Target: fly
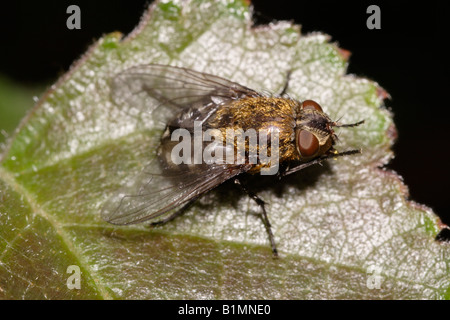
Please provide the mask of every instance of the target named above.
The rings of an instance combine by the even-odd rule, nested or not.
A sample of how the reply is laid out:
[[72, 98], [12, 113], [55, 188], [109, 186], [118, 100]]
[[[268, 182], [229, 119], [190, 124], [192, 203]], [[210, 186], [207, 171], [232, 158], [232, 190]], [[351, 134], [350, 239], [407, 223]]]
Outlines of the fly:
[[[155, 115], [162, 116], [165, 126], [157, 151], [156, 164], [152, 164], [153, 173], [145, 169], [132, 184], [119, 190], [118, 194], [108, 200], [101, 211], [103, 219], [113, 224], [123, 225], [137, 223], [150, 220], [152, 225], [167, 223], [183, 213], [187, 207], [204, 194], [231, 179], [251, 198], [257, 203], [261, 210], [260, 215], [266, 229], [274, 257], [278, 256], [275, 240], [265, 207], [265, 202], [245, 185], [245, 174], [275, 174], [280, 178], [331, 158], [361, 153], [360, 149], [339, 152], [333, 148], [338, 140], [333, 128], [358, 126], [365, 121], [349, 124], [344, 124], [331, 120], [318, 103], [312, 100], [299, 101], [286, 96], [288, 81], [280, 94], [275, 96], [263, 94], [244, 86], [217, 76], [185, 68], [153, 64], [132, 67], [116, 75], [111, 83], [112, 99], [118, 105], [126, 102], [138, 110], [147, 109]], [[182, 139], [183, 143], [179, 139], [184, 134], [189, 136]], [[266, 158], [261, 157], [265, 150]], [[229, 133], [234, 134], [230, 140]]]

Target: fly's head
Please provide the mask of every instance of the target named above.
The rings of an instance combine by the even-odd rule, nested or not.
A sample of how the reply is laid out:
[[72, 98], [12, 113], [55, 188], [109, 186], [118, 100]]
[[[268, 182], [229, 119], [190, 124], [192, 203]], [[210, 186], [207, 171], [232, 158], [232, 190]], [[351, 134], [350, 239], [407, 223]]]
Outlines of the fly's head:
[[301, 103], [299, 112], [298, 112], [296, 121], [295, 138], [296, 148], [299, 153], [301, 160], [309, 160], [323, 156], [340, 155], [333, 147], [338, 140], [333, 128], [338, 127], [352, 127], [363, 123], [365, 121], [361, 121], [353, 124], [344, 124], [331, 120], [328, 115], [324, 113], [320, 105], [316, 102], [312, 100], [306, 100]]

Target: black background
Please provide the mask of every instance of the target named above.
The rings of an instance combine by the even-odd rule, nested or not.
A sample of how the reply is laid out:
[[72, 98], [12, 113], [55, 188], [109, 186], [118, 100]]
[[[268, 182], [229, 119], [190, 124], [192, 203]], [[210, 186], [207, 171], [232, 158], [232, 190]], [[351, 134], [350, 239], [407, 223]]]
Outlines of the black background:
[[[409, 187], [411, 198], [434, 209], [445, 223], [450, 224], [449, 186], [450, 176], [448, 137], [448, 111], [450, 104], [449, 56], [446, 44], [448, 40], [447, 11], [442, 2], [432, 1], [423, 2], [393, 1], [359, 1], [345, 2], [316, 0], [312, 1], [253, 0], [256, 23], [267, 23], [273, 20], [291, 20], [302, 25], [302, 33], [321, 31], [328, 34], [344, 48], [352, 52], [348, 72], [377, 81], [393, 97], [385, 103], [392, 109], [399, 136], [394, 148], [397, 157], [387, 166], [399, 173]], [[0, 50], [0, 72], [23, 84], [52, 83], [68, 69], [71, 64], [98, 38], [112, 31], [131, 32], [150, 1], [68, 1], [18, 2], [3, 4], [0, 10], [0, 28], [2, 35]], [[76, 3], [81, 9], [81, 30], [67, 30], [66, 25], [66, 7]], [[377, 4], [381, 10], [381, 30], [367, 30], [366, 23], [368, 16], [366, 9], [370, 4]]]

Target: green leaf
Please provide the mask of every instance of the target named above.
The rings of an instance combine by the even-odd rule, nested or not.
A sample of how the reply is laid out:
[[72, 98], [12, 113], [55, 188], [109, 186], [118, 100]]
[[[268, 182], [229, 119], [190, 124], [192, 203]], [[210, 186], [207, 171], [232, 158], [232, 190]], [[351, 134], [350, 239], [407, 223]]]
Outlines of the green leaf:
[[0, 74], [0, 152], [1, 152], [4, 141], [17, 126], [20, 120], [33, 105], [33, 97], [42, 91], [42, 86], [34, 87], [27, 87], [20, 85]]
[[[394, 156], [390, 149], [396, 132], [391, 115], [383, 106], [383, 90], [374, 82], [346, 74], [346, 55], [323, 34], [300, 35], [300, 26], [285, 22], [252, 28], [250, 11], [245, 1], [173, 1], [157, 1], [144, 16], [141, 23], [132, 34], [124, 39], [117, 33], [102, 37], [44, 96], [27, 116], [3, 153], [0, 171], [0, 298], [24, 299], [115, 298], [125, 299], [228, 298], [288, 299], [295, 298], [388, 298], [401, 299], [450, 297], [449, 246], [433, 240], [439, 230], [437, 217], [429, 209], [406, 200], [407, 189], [395, 173], [380, 168]], [[140, 225], [117, 227], [102, 221], [99, 210], [114, 191], [141, 171], [158, 143], [161, 131], [155, 128], [152, 114], [121, 108], [111, 102], [109, 81], [117, 73], [131, 66], [148, 63], [178, 65], [222, 76], [257, 90], [280, 92], [288, 71], [292, 70], [289, 93], [293, 98], [318, 100], [332, 118], [351, 123], [365, 118], [365, 125], [341, 130], [338, 149], [362, 148], [362, 155], [342, 158], [303, 171], [279, 182], [266, 184], [254, 177], [260, 197], [265, 200], [280, 254], [280, 259], [273, 259], [264, 227], [256, 214], [260, 208], [227, 183], [206, 195], [183, 216], [166, 225], [153, 229]], [[81, 289], [69, 289], [73, 273], [67, 270], [73, 264], [81, 270]]]

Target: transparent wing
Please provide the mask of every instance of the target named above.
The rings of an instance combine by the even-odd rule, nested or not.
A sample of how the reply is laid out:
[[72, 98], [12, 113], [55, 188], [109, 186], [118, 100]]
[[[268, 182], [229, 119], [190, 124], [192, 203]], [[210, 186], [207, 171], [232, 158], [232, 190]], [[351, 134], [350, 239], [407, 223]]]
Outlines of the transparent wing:
[[113, 79], [111, 85], [111, 95], [112, 99], [116, 105], [121, 106], [125, 105], [131, 108], [136, 108], [141, 111], [152, 112], [157, 108], [161, 108], [168, 109], [158, 112], [158, 116], [164, 115], [159, 121], [167, 121], [173, 117], [185, 108], [194, 107], [198, 108], [211, 103], [217, 106], [224, 104], [234, 99], [239, 99], [246, 96], [260, 96], [257, 92], [239, 84], [214, 75], [195, 71], [190, 69], [164, 65], [151, 64], [147, 65], [141, 65], [130, 68], [116, 75]]
[[250, 165], [237, 165], [215, 164], [210, 165], [202, 164], [197, 166], [195, 171], [191, 170], [186, 164], [178, 170], [171, 171], [163, 168], [156, 172], [158, 166], [153, 164], [148, 166], [130, 185], [124, 187], [114, 196], [109, 199], [104, 206], [102, 212], [103, 219], [114, 224], [129, 224], [142, 222], [148, 220], [154, 219], [166, 213], [175, 211], [185, 204], [195, 199], [200, 195], [212, 189], [231, 178], [250, 169]]

